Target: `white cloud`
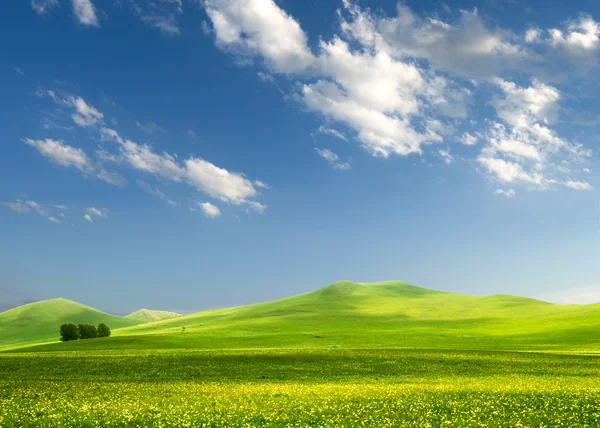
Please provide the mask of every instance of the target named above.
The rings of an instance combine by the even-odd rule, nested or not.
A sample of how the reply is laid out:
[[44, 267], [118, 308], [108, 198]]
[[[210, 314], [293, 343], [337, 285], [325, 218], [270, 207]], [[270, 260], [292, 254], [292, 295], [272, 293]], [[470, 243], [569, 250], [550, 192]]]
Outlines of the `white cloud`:
[[541, 300], [559, 304], [588, 304], [600, 302], [600, 287], [596, 286], [589, 287], [569, 288], [558, 291], [545, 293], [535, 296], [537, 298]]
[[577, 21], [570, 23], [565, 31], [554, 29], [549, 30], [550, 38], [550, 43], [554, 46], [563, 49], [570, 55], [578, 55], [585, 54], [598, 49], [600, 42], [600, 24], [587, 15], [584, 15]]
[[192, 129], [188, 129], [186, 132], [186, 134], [190, 137], [194, 139], [197, 137], [197, 133]]
[[230, 172], [211, 163], [200, 158], [190, 158], [184, 161], [186, 172], [188, 182], [204, 193], [214, 198], [236, 205], [249, 202], [247, 201], [256, 196], [257, 192], [252, 182], [240, 174]]
[[269, 186], [265, 183], [259, 180], [255, 180], [254, 183], [255, 186], [266, 189], [269, 189]]
[[583, 181], [575, 181], [569, 180], [564, 183], [565, 186], [576, 190], [591, 190], [592, 186], [588, 183]]
[[96, 10], [94, 5], [91, 0], [72, 0], [73, 13], [74, 13], [77, 20], [80, 24], [88, 26], [99, 26], [98, 20], [96, 14]]
[[335, 169], [342, 170], [347, 170], [351, 169], [351, 165], [347, 162], [341, 161], [338, 155], [332, 151], [328, 149], [315, 148], [316, 152], [323, 158], [327, 160], [331, 167]]
[[531, 87], [519, 87], [515, 83], [506, 81], [501, 79], [495, 79], [495, 83], [503, 91], [503, 97], [494, 99], [491, 104], [496, 109], [498, 116], [508, 124], [516, 128], [533, 126], [531, 125], [536, 122], [541, 122], [545, 124], [551, 124], [555, 121], [558, 111], [558, 107], [557, 103], [560, 98], [560, 93], [556, 88], [549, 85], [546, 85], [535, 79]]
[[91, 172], [93, 168], [87, 155], [80, 149], [64, 144], [64, 142], [60, 140], [44, 139], [46, 140], [34, 140], [27, 138], [22, 140], [27, 144], [37, 149], [41, 154], [49, 159], [53, 162], [65, 167], [74, 167], [85, 173]]
[[454, 162], [454, 157], [451, 153], [451, 152], [450, 148], [445, 148], [443, 149], [438, 149], [438, 155], [442, 158], [444, 162], [448, 165]]
[[264, 213], [266, 211], [267, 207], [267, 206], [258, 202], [254, 201], [250, 201], [249, 203], [248, 201], [249, 210], [252, 211], [260, 213]]
[[22, 71], [23, 70], [17, 67], [14, 68], [14, 69], [16, 73], [21, 74], [19, 75], [23, 76], [26, 74]]
[[68, 207], [64, 205], [57, 204], [52, 206], [55, 208], [61, 210], [67, 210], [68, 208]]
[[524, 39], [526, 43], [535, 43], [539, 41], [541, 37], [541, 32], [539, 29], [535, 28], [530, 28], [525, 32], [525, 36]]
[[479, 140], [478, 137], [468, 132], [464, 132], [460, 138], [460, 142], [465, 145], [469, 146], [477, 144], [478, 140]]
[[48, 216], [48, 220], [53, 223], [57, 224], [61, 224], [62, 222], [54, 217], [50, 216], [49, 218]]
[[125, 180], [122, 175], [116, 172], [109, 172], [103, 169], [101, 169], [96, 176], [100, 179], [106, 182], [114, 185], [118, 187], [125, 187]]
[[384, 50], [398, 58], [419, 58], [426, 59], [436, 69], [448, 71], [467, 77], [487, 77], [496, 75], [506, 69], [511, 69], [529, 60], [532, 55], [515, 42], [516, 37], [511, 31], [498, 28], [488, 29], [476, 11], [461, 10], [459, 19], [454, 22], [444, 22], [435, 18], [421, 18], [414, 14], [406, 5], [398, 4], [396, 16], [392, 18], [382, 17], [376, 18], [359, 8], [354, 1], [344, 1], [346, 8], [350, 16], [348, 20], [342, 20], [342, 28], [346, 33], [368, 47]]
[[91, 223], [93, 223], [93, 219], [92, 218], [89, 214], [86, 214], [82, 217], [86, 220]]
[[89, 215], [91, 215], [99, 217], [107, 217], [108, 215], [108, 210], [106, 209], [98, 209], [94, 207], [90, 207], [85, 210]]
[[485, 137], [487, 144], [483, 147], [477, 160], [491, 176], [504, 183], [523, 183], [533, 188], [546, 189], [565, 180], [561, 177], [570, 172], [569, 165], [580, 163], [590, 156], [591, 152], [578, 143], [568, 141], [556, 135], [555, 131], [549, 127], [555, 120], [558, 114], [560, 94], [556, 88], [542, 83], [534, 79], [530, 87], [521, 87], [512, 82], [508, 82], [501, 79], [495, 79], [494, 83], [501, 90], [501, 95], [494, 97], [491, 103], [496, 110], [499, 118], [504, 124], [494, 121], [488, 121], [488, 129]]
[[160, 132], [165, 134], [166, 130], [155, 123], [150, 121], [148, 122], [142, 123], [138, 121], [136, 121], [136, 126], [142, 130], [143, 132], [148, 133], [150, 134]]
[[159, 155], [153, 152], [149, 146], [145, 145], [141, 146], [134, 142], [123, 138], [114, 130], [107, 128], [100, 128], [102, 139], [115, 141], [120, 144], [121, 158], [135, 168], [175, 182], [186, 182], [207, 195], [219, 200], [236, 205], [249, 204], [258, 194], [256, 187], [261, 187], [262, 182], [252, 182], [242, 174], [228, 171], [200, 158], [191, 157], [180, 162], [178, 158], [165, 152]]
[[34, 201], [26, 201], [26, 205], [27, 205], [32, 209], [42, 216], [48, 216], [48, 214], [41, 205], [37, 203]]
[[87, 104], [83, 98], [79, 97], [69, 97], [68, 100], [75, 109], [77, 111], [72, 116], [73, 121], [80, 126], [85, 127], [95, 125], [102, 122], [104, 117], [103, 113], [102, 113], [92, 106]]
[[85, 25], [95, 27], [97, 27], [101, 24], [98, 24], [98, 18], [96, 15], [96, 9], [93, 4], [91, 0], [72, 0], [73, 4], [73, 12], [78, 23]]
[[138, 3], [132, 0], [130, 3], [134, 13], [146, 24], [151, 27], [159, 30], [163, 35], [173, 37], [179, 35], [181, 31], [178, 23], [177, 18], [183, 11], [182, 2], [179, 0], [164, 0], [157, 2], [142, 2]]
[[200, 201], [198, 204], [207, 217], [211, 218], [215, 218], [221, 215], [219, 208], [209, 202], [200, 203]]
[[319, 133], [326, 134], [330, 135], [334, 137], [342, 140], [347, 141], [347, 139], [345, 135], [339, 131], [336, 131], [338, 130], [332, 128], [326, 127], [322, 125], [318, 129]]
[[513, 189], [503, 190], [505, 189], [498, 189], [494, 191], [496, 194], [505, 196], [506, 197], [511, 198], [515, 196], [516, 194], [515, 190]]
[[2, 204], [14, 211], [20, 214], [25, 213], [30, 211], [30, 208], [20, 200], [18, 199], [17, 198], [16, 202], [3, 201]]
[[31, 0], [30, 4], [33, 10], [40, 15], [44, 15], [54, 8], [59, 6], [58, 0]]
[[206, 0], [203, 4], [215, 30], [217, 44], [222, 47], [236, 50], [239, 54], [249, 56], [260, 55], [265, 61], [270, 69], [281, 73], [295, 72], [309, 68], [315, 60], [307, 45], [307, 37], [297, 22], [284, 11], [272, 0]]

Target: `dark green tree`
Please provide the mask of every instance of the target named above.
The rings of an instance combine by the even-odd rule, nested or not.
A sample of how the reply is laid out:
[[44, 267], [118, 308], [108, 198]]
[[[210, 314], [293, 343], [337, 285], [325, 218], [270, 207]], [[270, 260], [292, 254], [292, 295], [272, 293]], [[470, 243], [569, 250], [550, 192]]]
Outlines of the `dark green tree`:
[[79, 324], [78, 327], [79, 338], [84, 339], [97, 338], [98, 336], [97, 330], [95, 326], [87, 324]]
[[100, 323], [97, 328], [97, 333], [98, 337], [110, 337], [111, 333], [111, 331], [109, 327], [105, 324], [104, 323]]
[[60, 326], [60, 336], [61, 336], [60, 340], [64, 342], [69, 341], [76, 340], [80, 337], [79, 336], [78, 326], [74, 324], [70, 323], [68, 324], [64, 324]]

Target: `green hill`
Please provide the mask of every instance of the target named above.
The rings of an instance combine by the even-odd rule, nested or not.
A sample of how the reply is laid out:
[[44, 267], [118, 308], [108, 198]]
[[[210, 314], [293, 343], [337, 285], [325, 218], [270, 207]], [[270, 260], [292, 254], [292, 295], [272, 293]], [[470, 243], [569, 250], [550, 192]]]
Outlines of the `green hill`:
[[173, 312], [157, 310], [141, 309], [124, 317], [130, 319], [137, 320], [145, 322], [151, 322], [173, 318], [181, 316], [180, 314]]
[[111, 329], [115, 329], [139, 324], [140, 321], [128, 319], [108, 314], [95, 309], [66, 299], [58, 298], [28, 304], [0, 313], [0, 347], [9, 347], [18, 345], [54, 341], [59, 339], [59, 326], [65, 323], [80, 323], [91, 324], [106, 323]]
[[505, 295], [479, 297], [431, 290], [396, 281], [373, 283], [356, 283], [349, 281], [341, 281], [311, 292], [275, 301], [233, 308], [212, 310], [125, 328], [113, 332], [113, 337], [105, 341], [89, 341], [49, 347], [44, 349], [123, 349], [127, 348], [148, 349], [276, 348], [294, 347], [327, 348], [333, 347], [374, 348], [502, 349], [525, 350], [600, 350], [600, 304], [586, 305], [557, 305], [529, 298]]

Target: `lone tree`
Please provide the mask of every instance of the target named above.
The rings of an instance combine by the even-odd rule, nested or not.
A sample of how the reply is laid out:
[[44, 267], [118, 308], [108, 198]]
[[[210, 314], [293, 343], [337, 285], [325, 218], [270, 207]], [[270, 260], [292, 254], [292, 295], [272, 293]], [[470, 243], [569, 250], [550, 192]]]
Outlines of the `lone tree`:
[[78, 326], [78, 330], [79, 338], [82, 339], [98, 338], [98, 333], [96, 327], [92, 325], [86, 324], [79, 324]]
[[64, 342], [68, 341], [77, 340], [79, 337], [78, 326], [74, 324], [70, 323], [68, 324], [64, 324], [60, 326], [60, 332], [61, 338], [60, 340]]
[[110, 337], [111, 333], [111, 331], [109, 327], [105, 324], [104, 323], [100, 323], [97, 328], [97, 336], [100, 337]]

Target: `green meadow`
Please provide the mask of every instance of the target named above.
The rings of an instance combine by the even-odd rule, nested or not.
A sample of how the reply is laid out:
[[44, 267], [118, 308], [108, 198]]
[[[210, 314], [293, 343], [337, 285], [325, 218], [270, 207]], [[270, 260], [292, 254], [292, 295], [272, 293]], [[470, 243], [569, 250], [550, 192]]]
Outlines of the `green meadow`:
[[[32, 317], [29, 305], [0, 314], [0, 422], [0, 426], [120, 426], [125, 427], [166, 426], [229, 427], [280, 426], [466, 427], [470, 426], [511, 427], [600, 427], [600, 305], [557, 305], [526, 298], [503, 295], [477, 297], [424, 289], [400, 282], [360, 283], [341, 281], [309, 293], [267, 303], [209, 311], [153, 321], [116, 317], [94, 310], [40, 318]], [[58, 343], [58, 323], [63, 322], [106, 322], [113, 330], [113, 337]], [[78, 307], [77, 303], [54, 299], [32, 305]], [[20, 334], [3, 335], [17, 325]]]

